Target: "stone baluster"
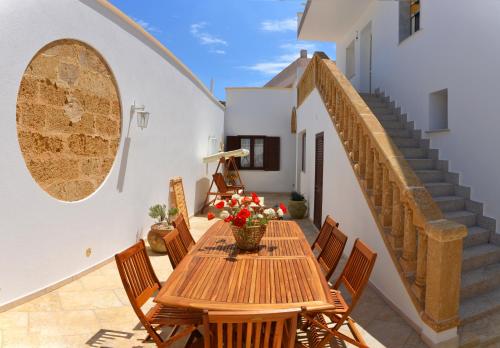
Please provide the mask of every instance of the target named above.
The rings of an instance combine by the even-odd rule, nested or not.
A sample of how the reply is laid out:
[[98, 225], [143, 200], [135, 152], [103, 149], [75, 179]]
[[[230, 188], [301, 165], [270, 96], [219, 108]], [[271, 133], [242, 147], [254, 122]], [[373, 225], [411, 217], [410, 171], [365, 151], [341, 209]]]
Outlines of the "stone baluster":
[[424, 302], [426, 281], [427, 261], [427, 237], [426, 232], [424, 228], [417, 227], [417, 251], [416, 274], [415, 281], [412, 286], [412, 290], [414, 294], [420, 303]]
[[392, 247], [396, 250], [402, 249], [403, 241], [404, 215], [404, 210], [403, 205], [401, 201], [399, 187], [395, 183], [391, 183], [393, 187], [392, 212], [392, 225], [391, 232], [389, 238], [390, 243]]
[[366, 177], [366, 137], [363, 133], [362, 127], [360, 125], [358, 137], [359, 141], [359, 156], [358, 160], [359, 166], [359, 175], [361, 179], [365, 179]]
[[373, 171], [374, 153], [370, 143], [371, 142], [369, 138], [367, 136], [366, 141], [366, 149], [365, 151], [366, 155], [365, 178], [366, 190], [372, 190], [373, 188]]
[[382, 170], [380, 162], [379, 163], [380, 160], [378, 152], [374, 151], [373, 172], [373, 202], [375, 206], [381, 206], [382, 202]]
[[403, 253], [400, 262], [405, 273], [409, 275], [415, 272], [417, 255], [417, 238], [416, 229], [413, 223], [413, 215], [412, 211], [407, 202], [404, 202], [404, 221], [403, 244]]
[[387, 227], [392, 226], [393, 208], [393, 186], [390, 180], [390, 174], [386, 164], [382, 165], [382, 205], [381, 218], [382, 226]]

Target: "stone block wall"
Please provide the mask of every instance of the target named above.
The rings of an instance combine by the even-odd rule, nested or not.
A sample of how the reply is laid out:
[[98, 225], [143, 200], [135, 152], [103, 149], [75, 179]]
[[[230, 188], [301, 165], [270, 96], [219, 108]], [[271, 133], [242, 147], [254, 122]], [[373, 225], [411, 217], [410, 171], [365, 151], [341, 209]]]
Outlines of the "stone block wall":
[[58, 40], [46, 46], [36, 54], [25, 71], [19, 90], [17, 104], [17, 130], [19, 143], [28, 169], [34, 179], [42, 189], [55, 198], [64, 201], [75, 201], [83, 199], [97, 190], [111, 170], [119, 146], [121, 131], [121, 111], [119, 95], [115, 80], [110, 69], [99, 53], [89, 46], [76, 40]]

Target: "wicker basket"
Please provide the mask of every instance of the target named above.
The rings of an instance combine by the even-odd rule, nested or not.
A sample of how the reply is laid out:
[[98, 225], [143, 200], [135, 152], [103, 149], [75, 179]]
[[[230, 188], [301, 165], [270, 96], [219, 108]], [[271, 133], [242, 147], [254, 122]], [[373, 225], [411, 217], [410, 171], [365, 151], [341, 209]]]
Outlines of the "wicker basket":
[[261, 240], [267, 229], [267, 225], [247, 226], [241, 228], [233, 225], [231, 225], [231, 229], [235, 239], [237, 247], [242, 250], [247, 251], [255, 251], [259, 246]]

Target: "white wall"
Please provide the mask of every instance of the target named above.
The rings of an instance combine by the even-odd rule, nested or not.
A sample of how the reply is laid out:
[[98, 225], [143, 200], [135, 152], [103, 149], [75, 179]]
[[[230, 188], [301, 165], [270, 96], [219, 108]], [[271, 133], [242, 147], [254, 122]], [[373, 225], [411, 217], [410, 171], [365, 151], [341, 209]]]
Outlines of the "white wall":
[[295, 179], [295, 135], [291, 133], [291, 115], [292, 109], [296, 102], [296, 88], [226, 88], [225, 136], [248, 135], [280, 136], [280, 171], [246, 170], [239, 171], [248, 190], [263, 192], [289, 192], [293, 190]]
[[[373, 1], [358, 21], [345, 33], [345, 37], [337, 43], [337, 64], [345, 70], [345, 48], [356, 35], [356, 31], [361, 31], [371, 20], [373, 36], [373, 88], [379, 88], [396, 101], [415, 123], [417, 129], [428, 130], [430, 125], [429, 118], [429, 93], [448, 88], [449, 103], [448, 116], [450, 132], [423, 135], [431, 139], [431, 147], [439, 149], [441, 159], [450, 159], [450, 170], [460, 173], [461, 184], [472, 187], [472, 199], [485, 203], [485, 214], [500, 220], [500, 186], [498, 182], [500, 167], [497, 155], [500, 144], [498, 133], [500, 126], [498, 99], [500, 88], [500, 71], [497, 58], [500, 54], [500, 41], [497, 36], [500, 31], [500, 2], [493, 0], [483, 0], [480, 6], [475, 2], [460, 0], [422, 0], [421, 11], [421, 30], [399, 44], [398, 33], [398, 2]], [[356, 87], [360, 88], [360, 80], [356, 78], [352, 81]], [[357, 40], [358, 49], [361, 40]]]
[[[0, 306], [78, 273], [106, 259], [135, 242], [138, 235], [146, 232], [152, 222], [146, 213], [150, 205], [167, 200], [169, 179], [174, 176], [183, 176], [189, 210], [192, 215], [202, 202], [208, 183], [206, 168], [201, 157], [206, 156], [209, 136], [223, 137], [224, 109], [200, 86], [199, 81], [171, 58], [147, 42], [142, 34], [94, 1], [36, 0], [2, 0], [0, 4], [1, 59], [0, 70], [0, 102], [2, 106], [0, 134]], [[81, 202], [69, 203], [59, 201], [49, 196], [35, 183], [26, 167], [17, 141], [16, 122], [16, 100], [20, 81], [26, 67], [36, 52], [49, 42], [64, 38], [71, 38], [83, 41], [100, 52], [114, 73], [121, 97], [123, 116], [122, 139], [112, 171], [96, 193]], [[129, 132], [130, 147], [128, 153], [124, 153], [124, 143], [127, 135], [130, 107], [134, 100], [145, 104], [151, 115], [148, 128], [141, 131], [133, 120]], [[121, 192], [117, 189], [120, 167], [126, 169]], [[92, 247], [92, 256], [85, 258], [85, 250]]]
[[424, 326], [405, 288], [389, 253], [386, 248], [370, 209], [362, 192], [346, 153], [319, 94], [315, 89], [298, 110], [298, 133], [306, 130], [306, 172], [301, 174], [301, 190], [308, 200], [309, 204], [309, 218], [313, 218], [314, 210], [314, 173], [315, 135], [320, 132], [324, 132], [324, 145], [323, 202], [322, 209], [323, 219], [329, 214], [340, 223], [340, 229], [349, 237], [345, 252], [348, 255], [356, 238], [360, 238], [379, 254], [370, 281], [418, 327]]

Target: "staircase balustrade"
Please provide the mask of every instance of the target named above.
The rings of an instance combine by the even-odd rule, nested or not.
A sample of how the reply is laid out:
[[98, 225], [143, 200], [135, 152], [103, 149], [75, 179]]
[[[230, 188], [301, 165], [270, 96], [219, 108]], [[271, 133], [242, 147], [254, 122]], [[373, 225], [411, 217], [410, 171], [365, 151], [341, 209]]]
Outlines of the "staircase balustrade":
[[349, 81], [333, 62], [323, 52], [317, 52], [308, 65], [298, 85], [298, 109], [316, 87], [337, 131], [377, 223], [382, 236], [412, 300], [424, 321], [437, 332], [459, 326], [459, 297], [461, 277], [462, 247], [463, 239], [467, 234], [466, 227], [453, 221], [446, 220], [438, 206], [376, 117]]

